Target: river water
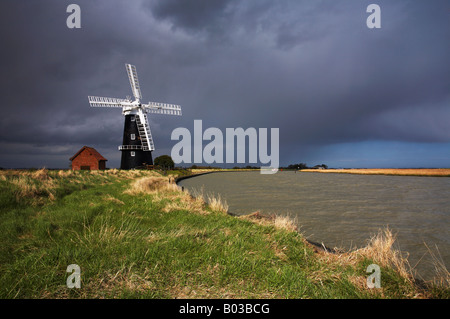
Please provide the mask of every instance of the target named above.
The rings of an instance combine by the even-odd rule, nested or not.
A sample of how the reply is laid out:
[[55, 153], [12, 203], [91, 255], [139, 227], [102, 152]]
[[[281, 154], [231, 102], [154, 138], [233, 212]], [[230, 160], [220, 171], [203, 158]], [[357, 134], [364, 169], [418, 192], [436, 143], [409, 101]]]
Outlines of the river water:
[[203, 190], [204, 194], [219, 194], [228, 203], [230, 212], [240, 215], [258, 211], [269, 214], [273, 213], [290, 216], [295, 219], [301, 231], [309, 240], [321, 243], [328, 247], [351, 248], [358, 248], [366, 245], [371, 236], [387, 226], [397, 235], [396, 248], [409, 254], [408, 260], [417, 272], [418, 277], [431, 281], [435, 273], [429, 249], [448, 267], [450, 260], [450, 177], [423, 177], [311, 173], [286, 171], [270, 175], [265, 175], [258, 172], [224, 172], [208, 174], [180, 181], [179, 185], [195, 192]]

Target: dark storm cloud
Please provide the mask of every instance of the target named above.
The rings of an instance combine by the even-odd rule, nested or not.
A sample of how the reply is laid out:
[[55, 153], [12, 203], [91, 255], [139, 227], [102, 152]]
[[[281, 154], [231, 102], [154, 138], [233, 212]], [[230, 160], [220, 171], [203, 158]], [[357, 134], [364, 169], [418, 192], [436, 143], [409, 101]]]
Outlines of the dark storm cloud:
[[211, 1], [207, 0], [189, 1], [168, 0], [166, 1], [153, 1], [148, 4], [151, 11], [156, 18], [170, 21], [173, 25], [175, 29], [179, 28], [195, 32], [221, 32], [227, 22], [230, 18], [232, 14], [230, 6], [234, 1], [232, 0], [219, 0]]
[[[450, 63], [448, 1], [331, 1], [207, 0], [115, 1], [77, 1], [82, 10], [82, 29], [70, 31], [66, 26], [66, 7], [72, 1], [6, 1], [0, 4], [0, 17], [4, 27], [0, 29], [2, 48], [0, 55], [2, 74], [0, 79], [1, 107], [0, 130], [1, 166], [14, 166], [13, 154], [27, 155], [39, 154], [39, 163], [28, 165], [66, 166], [66, 160], [82, 145], [91, 145], [108, 154], [113, 167], [118, 165], [117, 145], [121, 145], [123, 118], [119, 109], [89, 108], [87, 95], [120, 97], [131, 95], [124, 63], [131, 63], [137, 66], [144, 102], [148, 100], [182, 104], [184, 117], [150, 116], [158, 152], [170, 153], [170, 133], [177, 126], [192, 128], [194, 119], [203, 119], [205, 127], [279, 127], [281, 136], [281, 155], [289, 159], [316, 146], [372, 140], [449, 143]], [[382, 29], [370, 31], [366, 26], [366, 8], [369, 3], [378, 3], [382, 9]]]

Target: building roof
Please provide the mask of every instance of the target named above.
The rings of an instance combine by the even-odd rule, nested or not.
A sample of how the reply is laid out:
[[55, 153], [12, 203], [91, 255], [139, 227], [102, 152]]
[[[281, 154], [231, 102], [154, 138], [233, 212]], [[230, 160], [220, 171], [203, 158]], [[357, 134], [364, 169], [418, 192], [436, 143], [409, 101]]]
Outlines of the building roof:
[[96, 158], [98, 160], [102, 160], [107, 161], [107, 159], [102, 156], [98, 151], [93, 148], [87, 146], [83, 146], [75, 155], [70, 158], [70, 161], [72, 161], [81, 153], [85, 150], [88, 150], [92, 156]]

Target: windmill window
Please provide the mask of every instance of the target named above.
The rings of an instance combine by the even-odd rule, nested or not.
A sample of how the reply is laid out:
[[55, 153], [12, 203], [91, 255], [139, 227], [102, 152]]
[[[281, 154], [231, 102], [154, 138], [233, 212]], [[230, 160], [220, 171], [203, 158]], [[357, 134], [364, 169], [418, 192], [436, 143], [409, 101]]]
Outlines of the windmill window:
[[131, 134], [131, 140], [135, 140], [136, 138], [135, 134]]
[[132, 116], [131, 119], [131, 121], [135, 121], [135, 116]]
[[130, 155], [133, 157], [135, 156], [135, 152], [133, 151], [132, 150]]

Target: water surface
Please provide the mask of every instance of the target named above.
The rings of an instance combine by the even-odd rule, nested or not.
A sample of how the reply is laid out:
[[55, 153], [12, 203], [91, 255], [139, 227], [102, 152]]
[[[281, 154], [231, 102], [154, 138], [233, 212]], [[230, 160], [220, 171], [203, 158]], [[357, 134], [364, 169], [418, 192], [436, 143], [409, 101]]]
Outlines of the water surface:
[[427, 280], [432, 279], [434, 272], [429, 253], [425, 243], [436, 253], [436, 245], [444, 263], [448, 267], [450, 260], [450, 177], [425, 177], [395, 176], [282, 172], [271, 175], [264, 175], [257, 172], [222, 172], [204, 175], [180, 181], [179, 185], [183, 186], [190, 190], [199, 190], [203, 188], [205, 194], [211, 193], [218, 194], [228, 202], [230, 212], [237, 214], [246, 214], [257, 211], [267, 213], [286, 214], [296, 219], [302, 233], [310, 240], [322, 243], [330, 247], [353, 248], [364, 246], [372, 235], [376, 234], [380, 228], [388, 226], [397, 236], [397, 248], [409, 253], [409, 260], [412, 267], [419, 263], [415, 268], [421, 277]]

